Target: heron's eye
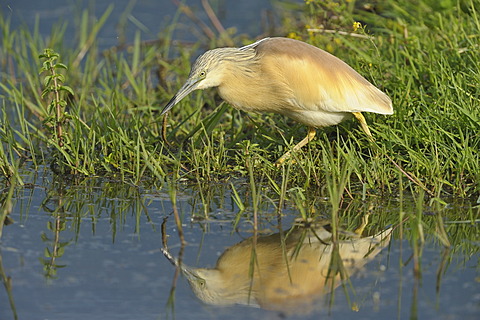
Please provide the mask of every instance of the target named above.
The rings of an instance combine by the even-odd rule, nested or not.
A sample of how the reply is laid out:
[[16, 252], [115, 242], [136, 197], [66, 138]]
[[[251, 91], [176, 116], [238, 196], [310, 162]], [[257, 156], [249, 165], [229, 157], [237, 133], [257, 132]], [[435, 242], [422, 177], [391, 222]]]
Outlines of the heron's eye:
[[201, 71], [200, 76], [200, 77], [204, 78], [206, 75], [206, 71]]
[[199, 281], [200, 287], [204, 288], [206, 285], [206, 281], [203, 279]]

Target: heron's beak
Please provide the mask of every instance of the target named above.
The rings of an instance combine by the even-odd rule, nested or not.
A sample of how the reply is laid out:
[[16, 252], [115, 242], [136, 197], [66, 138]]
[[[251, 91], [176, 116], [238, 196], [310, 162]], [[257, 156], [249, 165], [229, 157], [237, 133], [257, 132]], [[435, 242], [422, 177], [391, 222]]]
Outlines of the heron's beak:
[[160, 248], [165, 257], [169, 260], [171, 264], [180, 269], [181, 273], [190, 281], [195, 280], [202, 279], [197, 273], [194, 268], [188, 267], [188, 266], [184, 264], [179, 262], [176, 258], [172, 256], [168, 250], [164, 248]]
[[182, 265], [181, 269], [182, 273], [189, 282], [201, 280], [203, 280], [203, 278], [197, 273], [195, 269], [184, 265]]
[[199, 80], [200, 79], [188, 79], [186, 82], [172, 98], [167, 104], [164, 108], [161, 113], [162, 116], [166, 113], [178, 103], [186, 96], [193, 91], [196, 90]]

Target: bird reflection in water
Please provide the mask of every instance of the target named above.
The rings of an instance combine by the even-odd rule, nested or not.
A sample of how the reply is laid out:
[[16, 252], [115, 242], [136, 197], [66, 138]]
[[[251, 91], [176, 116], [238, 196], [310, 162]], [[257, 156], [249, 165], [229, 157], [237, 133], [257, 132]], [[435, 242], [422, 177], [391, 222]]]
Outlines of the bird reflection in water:
[[220, 305], [246, 304], [287, 313], [298, 312], [305, 313], [317, 308], [323, 296], [332, 291], [351, 275], [360, 270], [384, 248], [388, 245], [391, 235], [392, 227], [372, 236], [360, 237], [361, 232], [340, 232], [339, 236], [343, 240], [333, 241], [330, 225], [326, 222], [321, 223], [297, 223], [289, 231], [265, 236], [251, 237], [229, 248], [220, 256], [215, 267], [210, 269], [189, 267], [175, 259], [166, 248], [161, 249], [165, 256], [179, 268], [188, 281], [196, 296], [207, 304]]

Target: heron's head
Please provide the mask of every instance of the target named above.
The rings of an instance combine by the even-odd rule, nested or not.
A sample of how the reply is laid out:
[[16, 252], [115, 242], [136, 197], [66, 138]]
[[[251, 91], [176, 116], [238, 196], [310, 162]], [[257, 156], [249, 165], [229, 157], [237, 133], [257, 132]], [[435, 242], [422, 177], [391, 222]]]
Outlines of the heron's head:
[[187, 80], [175, 95], [163, 109], [162, 114], [166, 113], [186, 96], [193, 91], [199, 89], [204, 89], [212, 87], [216, 87], [220, 85], [226, 67], [224, 58], [232, 48], [220, 48], [218, 49], [209, 50], [197, 58], [193, 65]]
[[197, 58], [193, 65], [187, 80], [171, 100], [167, 104], [162, 111], [162, 115], [166, 113], [186, 96], [193, 91], [199, 89], [203, 89], [221, 86], [223, 78], [227, 75], [245, 70], [243, 67], [249, 63], [255, 55], [254, 49], [246, 50], [242, 48], [217, 48], [206, 52]]
[[161, 250], [164, 255], [172, 264], [178, 268], [188, 281], [192, 290], [199, 299], [208, 304], [219, 305], [225, 305], [237, 303], [237, 291], [235, 285], [224, 279], [222, 272], [216, 269], [196, 268], [191, 267], [184, 264], [170, 254], [168, 250], [162, 247]]
[[231, 303], [228, 298], [231, 289], [225, 288], [225, 284], [222, 278], [220, 271], [215, 269], [191, 268], [184, 268], [182, 271], [189, 283], [192, 290], [199, 299], [208, 304], [218, 305]]

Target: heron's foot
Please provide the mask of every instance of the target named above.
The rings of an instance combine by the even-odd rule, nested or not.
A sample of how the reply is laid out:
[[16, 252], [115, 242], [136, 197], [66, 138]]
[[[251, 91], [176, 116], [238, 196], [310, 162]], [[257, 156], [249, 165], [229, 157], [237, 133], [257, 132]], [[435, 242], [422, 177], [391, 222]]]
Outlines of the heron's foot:
[[356, 234], [359, 236], [361, 236], [362, 235], [365, 228], [368, 225], [369, 221], [369, 216], [371, 215], [371, 211], [370, 210], [362, 216], [362, 220], [360, 226], [357, 227], [354, 232]]
[[293, 150], [291, 150], [282, 155], [275, 163], [275, 167], [280, 168], [285, 162], [286, 161], [290, 159], [291, 162], [291, 163], [295, 163], [295, 160], [291, 159], [291, 155]]
[[361, 112], [353, 112], [353, 114], [358, 121], [359, 121], [362, 128], [367, 135], [372, 141], [374, 140], [372, 135], [367, 124], [365, 119]]
[[275, 166], [278, 168], [282, 166], [285, 162], [285, 161], [291, 157], [292, 152], [295, 152], [299, 150], [304, 146], [310, 142], [315, 137], [316, 133], [316, 129], [311, 127], [309, 127], [308, 131], [307, 136], [296, 145], [291, 150], [287, 152], [283, 155], [276, 161]]

